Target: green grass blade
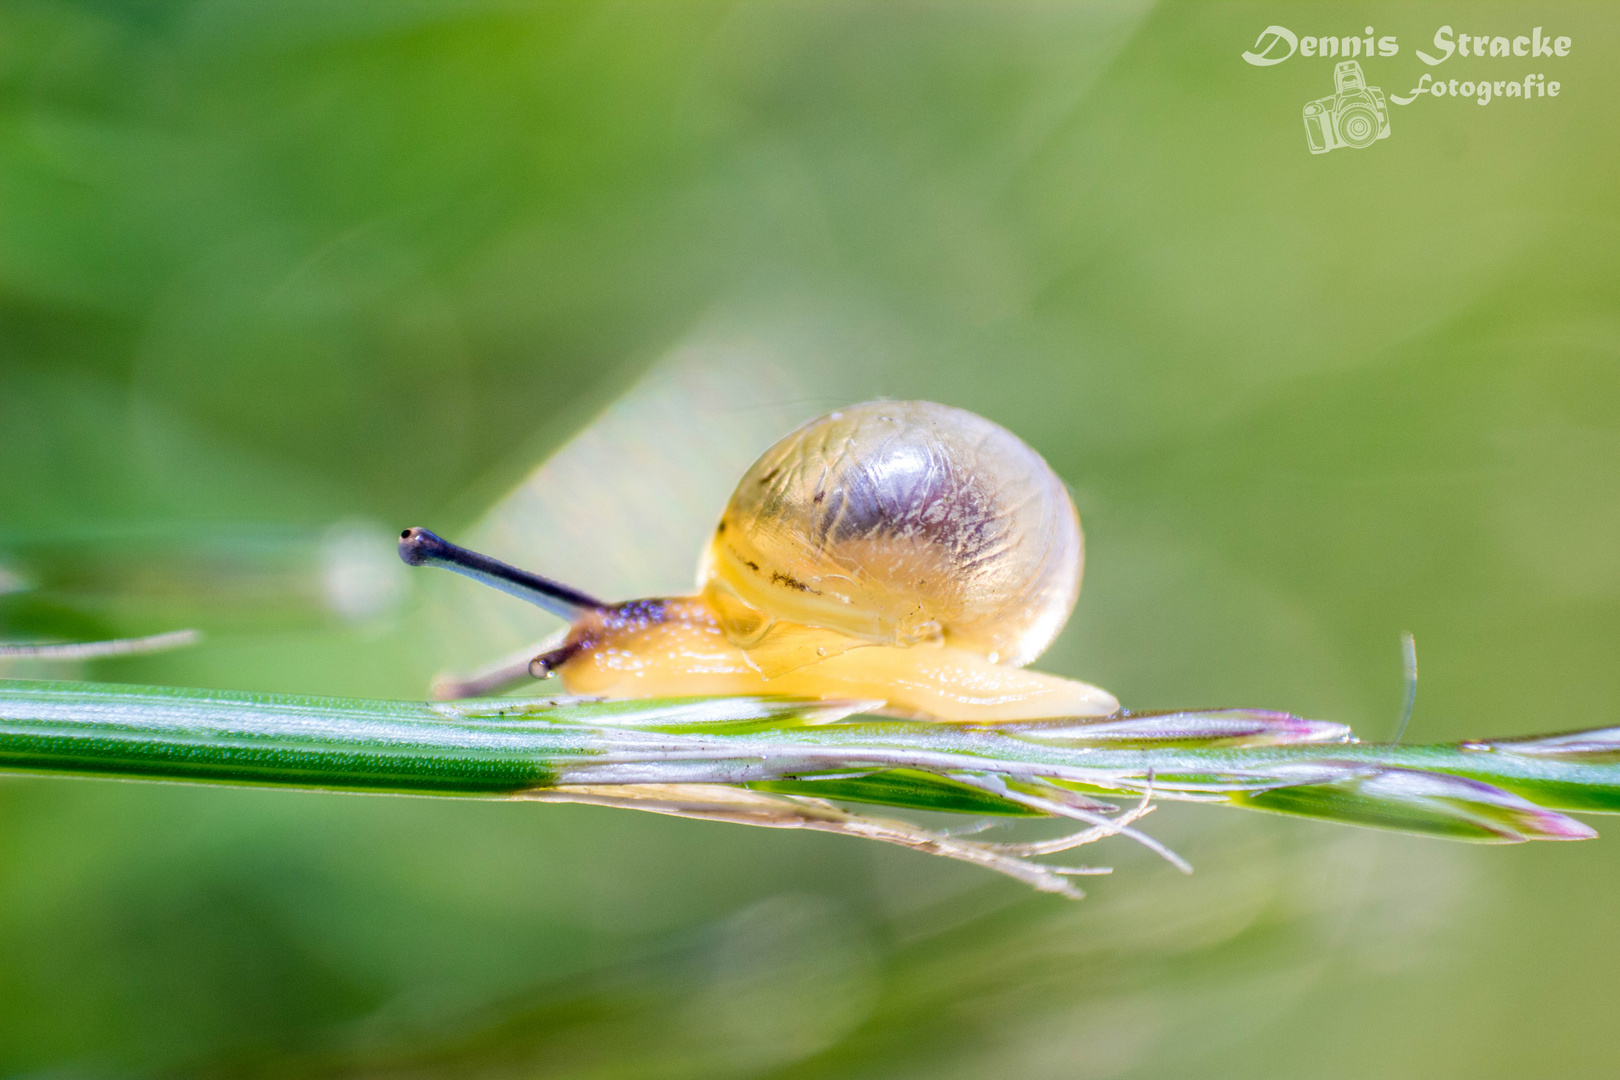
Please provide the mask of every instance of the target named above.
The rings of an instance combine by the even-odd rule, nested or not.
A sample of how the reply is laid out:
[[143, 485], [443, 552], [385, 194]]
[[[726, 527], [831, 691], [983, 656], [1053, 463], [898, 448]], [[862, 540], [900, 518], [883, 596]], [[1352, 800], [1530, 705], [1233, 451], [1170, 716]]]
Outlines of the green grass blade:
[[1473, 780], [1447, 774], [1377, 766], [1349, 766], [1339, 779], [1326, 783], [1297, 785], [1231, 795], [1230, 803], [1275, 812], [1473, 842], [1515, 843], [1533, 839], [1560, 840], [1589, 839], [1597, 834], [1587, 826], [1499, 788]]
[[841, 715], [849, 710], [794, 702], [742, 698], [695, 701], [554, 703], [546, 700], [453, 705], [60, 682], [0, 681], [0, 770], [237, 784], [442, 795], [498, 795], [551, 785], [559, 765], [601, 749], [600, 735], [585, 725], [618, 726], [659, 719], [692, 727], [756, 724], [770, 719], [789, 725]]
[[909, 769], [893, 769], [862, 776], [752, 782], [748, 785], [751, 789], [776, 793], [928, 811], [1016, 817], [1041, 817], [1038, 812], [956, 781]]
[[[1556, 810], [1620, 812], [1620, 740], [1614, 731], [1433, 746], [1403, 746], [1316, 741], [1334, 728], [1262, 713], [1182, 714], [1111, 720], [1090, 734], [1072, 720], [974, 726], [851, 716], [862, 704], [740, 698], [600, 702], [545, 699], [496, 699], [440, 704], [53, 682], [0, 681], [0, 770], [420, 794], [493, 796], [561, 785], [732, 784], [773, 792], [960, 813], [1028, 815], [1028, 809], [985, 788], [984, 776], [1002, 777], [1010, 791], [1035, 780], [1075, 790], [1131, 796], [1150, 787], [1158, 798], [1216, 800], [1237, 806], [1475, 840], [1572, 839], [1592, 833]], [[1261, 723], [1258, 735], [1232, 725]], [[1198, 734], [1211, 745], [1187, 745]]]

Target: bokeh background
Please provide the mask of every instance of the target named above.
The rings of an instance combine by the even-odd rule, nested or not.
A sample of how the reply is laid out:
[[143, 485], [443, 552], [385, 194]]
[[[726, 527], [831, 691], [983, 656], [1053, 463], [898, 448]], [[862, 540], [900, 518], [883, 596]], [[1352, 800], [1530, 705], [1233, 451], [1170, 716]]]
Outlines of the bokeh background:
[[[1403, 699], [1399, 633], [1414, 632], [1423, 674], [1410, 741], [1610, 725], [1620, 718], [1619, 10], [1602, 4], [543, 3], [520, 0], [3, 0], [0, 35], [0, 638], [82, 640], [200, 626], [208, 639], [189, 651], [76, 666], [10, 663], [1, 674], [418, 698], [436, 669], [474, 663], [546, 630], [542, 615], [393, 563], [391, 533], [424, 524], [613, 596], [684, 587], [702, 534], [743, 465], [789, 423], [857, 397], [925, 397], [972, 408], [1017, 430], [1072, 483], [1088, 531], [1088, 577], [1075, 620], [1041, 666], [1108, 686], [1130, 706], [1261, 705], [1351, 723], [1365, 739], [1389, 737]], [[1189, 879], [1119, 842], [1092, 853], [1119, 869], [1077, 904], [896, 848], [589, 808], [14, 778], [0, 780], [0, 1076], [769, 1077], [1612, 1077], [1620, 945], [1620, 832], [1588, 844], [1469, 847], [1225, 810], [1165, 808], [1150, 825], [1199, 867]], [[1392, 135], [1368, 149], [1307, 154], [1299, 109], [1332, 89], [1329, 59], [1254, 68], [1238, 59], [1270, 22], [1307, 34], [1396, 34], [1401, 53], [1365, 63], [1368, 82], [1404, 95], [1436, 28], [1466, 16], [1471, 33], [1570, 35], [1566, 59], [1449, 60], [1442, 76], [1558, 79], [1559, 99], [1392, 104]]]

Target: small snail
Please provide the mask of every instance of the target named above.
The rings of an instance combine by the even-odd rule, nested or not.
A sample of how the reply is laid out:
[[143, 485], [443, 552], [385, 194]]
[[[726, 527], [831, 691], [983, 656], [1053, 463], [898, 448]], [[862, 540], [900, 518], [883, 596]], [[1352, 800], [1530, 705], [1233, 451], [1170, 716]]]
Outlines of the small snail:
[[1077, 600], [1084, 561], [1080, 520], [1063, 483], [1037, 453], [1002, 427], [969, 412], [928, 402], [872, 402], [838, 410], [805, 424], [765, 452], [741, 479], [700, 562], [696, 595], [610, 603], [456, 546], [423, 529], [405, 530], [398, 547], [407, 564], [444, 566], [537, 604], [573, 623], [562, 645], [534, 658], [528, 668], [535, 677], [559, 676], [569, 693], [615, 697], [764, 694], [814, 698], [881, 699], [889, 714], [946, 721], [987, 722], [1115, 713], [1119, 702], [1095, 686], [1023, 669], [1057, 636]]

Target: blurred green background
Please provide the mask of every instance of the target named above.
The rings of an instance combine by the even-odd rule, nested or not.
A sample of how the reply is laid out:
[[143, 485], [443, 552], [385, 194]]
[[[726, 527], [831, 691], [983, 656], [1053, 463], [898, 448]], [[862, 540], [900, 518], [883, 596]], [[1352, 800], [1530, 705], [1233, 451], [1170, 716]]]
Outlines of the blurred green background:
[[[1103, 684], [1130, 706], [1261, 705], [1351, 723], [1365, 739], [1388, 738], [1400, 712], [1400, 631], [1415, 632], [1423, 675], [1410, 741], [1612, 724], [1620, 690], [1620, 263], [1616, 260], [1620, 10], [1601, 4], [534, 3], [517, 0], [4, 0], [0, 26], [0, 638], [69, 641], [201, 626], [208, 641], [189, 652], [79, 666], [12, 663], [0, 673], [417, 698], [434, 671], [546, 627], [458, 579], [419, 581], [392, 562], [390, 533], [404, 526], [528, 536], [525, 560], [615, 596], [681, 577], [698, 548], [671, 520], [711, 521], [738, 470], [784, 422], [861, 396], [927, 397], [975, 409], [1021, 433], [1074, 485], [1090, 548], [1077, 617], [1041, 666]], [[5, 778], [0, 781], [0, 1076], [945, 1077], [1612, 1077], [1620, 828], [1594, 843], [1485, 849], [1182, 805], [1149, 822], [1200, 870], [1186, 879], [1121, 843], [1089, 853], [1120, 868], [1075, 905], [971, 869], [869, 844], [583, 808]], [[1252, 68], [1238, 57], [1271, 22], [1304, 34], [1396, 34], [1401, 53], [1365, 62], [1368, 83], [1405, 96], [1436, 27], [1466, 18], [1471, 33], [1570, 35], [1568, 58], [1448, 60], [1441, 76], [1559, 79], [1558, 99], [1391, 104], [1391, 136], [1364, 150], [1307, 153], [1299, 109], [1333, 90], [1330, 59]], [[505, 494], [578, 431], [571, 476], [528, 530], [502, 518]], [[661, 516], [639, 517], [636, 462], [678, 464]], [[641, 401], [607, 428], [588, 426], [612, 402]]]

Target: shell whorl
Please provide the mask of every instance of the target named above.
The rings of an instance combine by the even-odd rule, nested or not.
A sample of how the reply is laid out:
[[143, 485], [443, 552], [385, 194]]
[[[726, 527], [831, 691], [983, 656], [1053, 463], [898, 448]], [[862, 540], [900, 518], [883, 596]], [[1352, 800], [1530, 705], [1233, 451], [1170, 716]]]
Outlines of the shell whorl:
[[1007, 430], [968, 411], [927, 402], [873, 402], [841, 409], [807, 423], [774, 445], [744, 474], [700, 566], [699, 584], [707, 593], [735, 599], [766, 618], [823, 627], [875, 643], [909, 644], [936, 638], [1007, 664], [1023, 665], [1041, 653], [1061, 629], [1078, 596], [1083, 563], [1083, 541], [1078, 515], [1063, 483], [1039, 455]]

